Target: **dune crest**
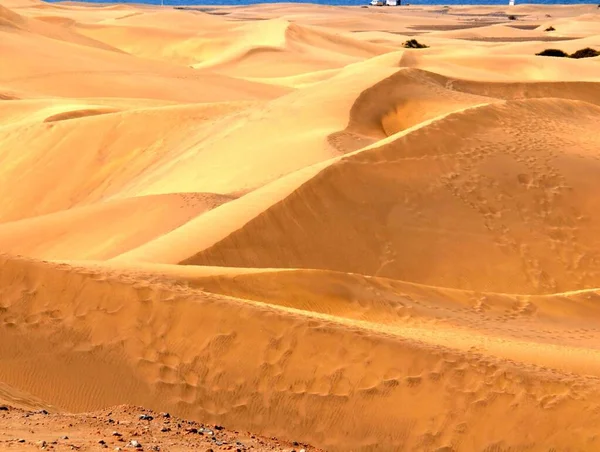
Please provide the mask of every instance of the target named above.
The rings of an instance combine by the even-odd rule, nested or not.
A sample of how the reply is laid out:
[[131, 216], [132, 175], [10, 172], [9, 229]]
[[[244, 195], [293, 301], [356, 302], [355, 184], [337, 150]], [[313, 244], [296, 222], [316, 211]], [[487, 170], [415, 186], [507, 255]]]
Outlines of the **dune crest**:
[[[600, 421], [600, 198], [600, 57], [577, 59], [538, 56], [543, 49], [600, 48], [597, 6], [575, 5], [345, 7], [301, 4], [163, 7], [130, 4], [100, 5], [7, 0], [0, 7], [0, 60], [9, 62], [0, 70], [0, 448], [45, 447], [35, 435], [55, 435], [57, 448], [127, 447], [134, 438], [146, 450], [245, 449], [249, 443], [258, 451], [391, 451], [600, 450], [597, 428]], [[73, 444], [58, 435], [71, 423]], [[406, 49], [409, 38], [426, 46]]]

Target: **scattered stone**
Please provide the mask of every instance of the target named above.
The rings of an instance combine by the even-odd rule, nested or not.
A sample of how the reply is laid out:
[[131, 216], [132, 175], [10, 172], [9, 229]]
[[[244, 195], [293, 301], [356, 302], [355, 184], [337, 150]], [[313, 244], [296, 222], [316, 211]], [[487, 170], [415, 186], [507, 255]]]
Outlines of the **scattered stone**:
[[216, 445], [218, 446], [222, 446], [223, 444], [223, 442], [221, 441], [216, 441]]
[[136, 448], [140, 448], [142, 447], [141, 443], [140, 443], [136, 440], [131, 440], [129, 444], [132, 447]]
[[121, 451], [121, 448], [119, 447], [115, 447], [114, 450], [117, 451]]
[[207, 448], [206, 452], [214, 452], [212, 448], [208, 449]]
[[300, 449], [300, 451], [298, 452], [306, 452], [306, 450], [304, 449]]
[[123, 435], [119, 433], [120, 432], [115, 431], [113, 433], [112, 431], [112, 436], [119, 437], [120, 437]]
[[18, 439], [17, 442], [22, 443], [26, 442], [25, 441], [25, 439]]
[[140, 421], [141, 420], [152, 421], [154, 419], [153, 416], [148, 415], [144, 414], [143, 414], [139, 416]]
[[45, 449], [47, 445], [46, 441], [39, 441], [37, 444], [43, 449]]
[[37, 414], [47, 415], [50, 413], [44, 409], [41, 410], [37, 411]]
[[107, 443], [105, 441], [101, 439], [101, 440], [98, 441], [99, 444], [104, 445]]
[[165, 413], [161, 413], [162, 417], [165, 418], [169, 418], [171, 417], [169, 413], [167, 412], [163, 412]]
[[0, 405], [0, 411], [9, 411], [9, 410], [8, 406], [4, 405]]
[[160, 447], [157, 445], [153, 446], [152, 446], [151, 450], [156, 451], [160, 451]]
[[292, 445], [295, 446], [299, 446], [299, 443], [297, 441], [293, 441]]
[[168, 432], [172, 430], [171, 429], [167, 427], [162, 427], [160, 431], [164, 433], [164, 432]]
[[214, 429], [218, 431], [222, 430], [225, 428], [222, 426], [218, 425], [214, 425]]
[[66, 436], [62, 436], [61, 439], [66, 440], [70, 439], [69, 438], [69, 437], [65, 435]]
[[191, 433], [193, 434], [198, 433], [198, 429], [196, 428], [190, 427], [185, 429], [186, 432]]

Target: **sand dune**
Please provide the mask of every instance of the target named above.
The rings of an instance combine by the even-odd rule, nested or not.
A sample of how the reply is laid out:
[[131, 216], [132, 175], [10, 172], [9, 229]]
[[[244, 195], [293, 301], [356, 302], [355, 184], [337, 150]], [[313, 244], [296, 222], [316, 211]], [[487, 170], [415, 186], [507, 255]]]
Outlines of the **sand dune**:
[[[18, 191], [0, 207], [0, 220], [11, 221], [54, 212], [101, 201], [148, 194], [135, 182], [142, 179], [144, 188], [155, 171], [162, 171], [167, 164], [172, 165], [189, 151], [190, 147], [218, 128], [214, 122], [220, 117], [230, 115], [247, 107], [246, 103], [227, 103], [155, 108], [77, 117], [81, 110], [70, 110], [60, 114], [63, 120], [57, 121], [57, 113], [48, 114], [44, 119], [6, 127], [0, 147], [3, 157], [13, 162], [1, 168], [2, 178], [0, 184], [3, 192], [12, 187]], [[91, 136], [99, 137], [81, 150], [79, 145]], [[29, 150], [25, 155], [21, 150], [25, 147]]]
[[139, 197], [93, 204], [87, 207], [75, 208], [51, 214], [20, 221], [0, 224], [0, 246], [4, 252], [35, 257], [43, 259], [108, 259], [120, 255], [172, 230], [210, 209], [230, 200], [228, 196], [199, 193], [178, 193], [174, 194]]
[[[2, 30], [1, 51], [4, 57], [13, 63], [0, 74], [0, 85], [40, 95], [64, 97], [130, 97], [153, 98], [186, 102], [229, 100], [240, 100], [275, 97], [285, 91], [272, 87], [266, 87], [259, 84], [211, 74], [199, 74], [190, 69], [175, 65], [171, 66], [159, 65], [150, 60], [134, 58], [120, 51], [106, 50], [103, 43], [93, 47], [87, 45], [88, 39], [73, 32], [51, 35], [29, 26], [20, 27], [19, 15], [3, 13], [3, 17], [10, 16], [8, 23], [17, 25]], [[63, 27], [41, 22], [45, 29], [69, 30]], [[18, 56], [25, 53], [32, 57], [25, 60]], [[55, 58], [59, 55], [69, 55], [69, 58]], [[100, 66], [96, 65], [98, 60], [104, 63]]]
[[[524, 421], [535, 413], [544, 438], [560, 447], [595, 444], [593, 436], [583, 435], [574, 441], [571, 435], [551, 427], [557, 408], [562, 413], [576, 413], [595, 401], [592, 380], [569, 375], [568, 370], [595, 375], [591, 348], [579, 355], [571, 345], [546, 343], [544, 339], [492, 337], [491, 333], [470, 333], [438, 326], [436, 321], [405, 322], [397, 327], [329, 315], [310, 310], [290, 309], [199, 292], [179, 282], [108, 270], [3, 259], [2, 286], [12, 288], [4, 297], [2, 351], [8, 365], [0, 370], [3, 381], [25, 383], [39, 394], [51, 398], [71, 410], [89, 410], [118, 398], [178, 411], [183, 415], [215, 419], [244, 428], [259, 428], [269, 434], [300, 435], [331, 450], [369, 450], [381, 441], [378, 436], [384, 434], [386, 447], [437, 448], [452, 444], [479, 450], [528, 431]], [[497, 329], [506, 328], [509, 336], [522, 322], [533, 337], [532, 324], [539, 326], [542, 337], [567, 336], [567, 332], [547, 330], [543, 321], [530, 318], [535, 312], [525, 300], [507, 296], [481, 297], [479, 309], [485, 313], [488, 305], [504, 299], [505, 311], [496, 305]], [[396, 318], [403, 318], [401, 305], [420, 305], [418, 287], [412, 294], [403, 286], [394, 299], [381, 301], [396, 306]], [[405, 401], [420, 408], [391, 424], [381, 415]], [[349, 401], [369, 414], [350, 430], [340, 430], [335, 426], [355, 419], [354, 410], [339, 411]], [[383, 295], [386, 282], [371, 284], [340, 276], [342, 295], [353, 287], [374, 287]], [[579, 326], [568, 333], [577, 342], [598, 333]], [[585, 418], [567, 423], [592, 429], [597, 416], [590, 410]], [[332, 299], [332, 280], [323, 279], [326, 304]], [[26, 355], [16, 355], [4, 350], [16, 342]], [[283, 287], [293, 295], [295, 288], [284, 272]], [[250, 342], [254, 352], [241, 361], [237, 359]], [[461, 315], [452, 302], [442, 301], [448, 312]], [[558, 307], [579, 302], [575, 296], [558, 303]], [[62, 295], [50, 305], [46, 298], [59, 291]], [[46, 372], [46, 379], [35, 379], [40, 367]], [[569, 358], [556, 369], [556, 357]], [[426, 297], [428, 308], [435, 311], [437, 305]], [[497, 416], [507, 416], [504, 423], [493, 422]], [[98, 380], [114, 384], [97, 387]], [[431, 418], [442, 424], [431, 426]], [[535, 386], [526, 382], [535, 377]]]
[[[82, 33], [132, 54], [146, 58], [159, 59], [239, 77], [278, 77], [303, 74], [323, 70], [342, 67], [369, 57], [384, 53], [389, 49], [317, 28], [299, 25], [282, 19], [273, 19], [258, 21], [226, 21], [201, 12], [170, 11], [148, 12], [105, 21], [99, 24], [81, 26], [77, 29]], [[178, 28], [164, 27], [168, 23], [179, 23]]]
[[[600, 354], [599, 300], [600, 156], [600, 58], [573, 59], [536, 56], [544, 48], [600, 48], [596, 5], [548, 5], [367, 8], [288, 4], [173, 9], [139, 5], [94, 5], [8, 0], [0, 8], [0, 57], [7, 62], [0, 74], [0, 403], [16, 407], [1, 415], [0, 450], [34, 446], [34, 431], [52, 432], [77, 424], [83, 450], [94, 450], [93, 432], [104, 432], [104, 413], [71, 415], [127, 404], [256, 434], [282, 439], [255, 443], [266, 450], [291, 450], [294, 441], [332, 451], [598, 450]], [[164, 450], [205, 446], [224, 451], [229, 445], [204, 437], [195, 442], [175, 430], [159, 442]], [[30, 429], [18, 415], [20, 409], [58, 412]], [[142, 426], [129, 420], [133, 408], [114, 408], [133, 436]], [[412, 37], [430, 47], [406, 50], [401, 44]], [[156, 424], [143, 431], [157, 445]], [[27, 436], [26, 443], [15, 443], [16, 434]]]
[[[475, 290], [534, 293], [570, 290], [594, 286], [599, 276], [593, 262], [596, 206], [590, 191], [598, 161], [595, 151], [596, 139], [589, 131], [600, 113], [600, 107], [582, 102], [549, 99], [496, 103], [451, 114], [396, 137], [392, 135], [384, 145], [360, 152], [330, 166], [287, 198], [214, 246], [185, 261], [197, 265], [229, 265], [241, 267], [286, 267], [319, 268], [383, 276], [428, 284]], [[548, 256], [548, 245], [554, 252]]]

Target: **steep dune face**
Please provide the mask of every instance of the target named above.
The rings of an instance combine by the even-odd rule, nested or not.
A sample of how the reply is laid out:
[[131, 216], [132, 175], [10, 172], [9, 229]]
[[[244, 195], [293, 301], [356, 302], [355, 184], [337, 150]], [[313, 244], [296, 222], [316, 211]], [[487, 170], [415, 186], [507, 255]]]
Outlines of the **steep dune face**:
[[330, 135], [329, 139], [333, 144], [347, 152], [354, 151], [374, 142], [444, 114], [501, 99], [509, 100], [551, 97], [586, 101], [600, 106], [600, 91], [596, 82], [537, 82], [501, 82], [491, 83], [452, 78], [419, 69], [405, 68], [362, 92], [351, 107], [348, 124], [344, 130]]
[[[600, 172], [600, 59], [540, 58], [551, 32], [565, 50], [599, 46], [596, 5], [560, 6], [539, 5], [366, 8], [279, 4], [189, 10], [133, 5], [94, 5], [5, 0], [0, 8], [0, 61], [7, 62], [0, 72], [0, 403], [26, 409], [77, 412], [124, 404], [139, 405], [198, 421], [338, 451], [598, 450], [600, 354], [600, 201], [597, 195]], [[25, 424], [0, 433], [0, 444], [18, 445], [13, 437]], [[430, 47], [406, 50], [401, 43], [415, 37]], [[158, 439], [158, 421], [145, 431]], [[18, 418], [0, 414], [4, 426]]]
[[[361, 93], [352, 106], [348, 124], [344, 131], [332, 135], [330, 139], [337, 141], [344, 136], [361, 136], [371, 138], [375, 140], [384, 138], [441, 115], [491, 101], [488, 97], [481, 95], [475, 95], [455, 88], [450, 84], [449, 80], [432, 73], [415, 69], [404, 69], [374, 85]], [[362, 142], [358, 141], [352, 150], [360, 149]]]
[[529, 100], [494, 104], [452, 114], [411, 132], [391, 137], [386, 144], [344, 159], [325, 170], [295, 193], [220, 243], [183, 262], [198, 265], [226, 265], [244, 267], [286, 267], [319, 268], [382, 276], [440, 286], [502, 292], [543, 293], [592, 287], [598, 284], [597, 240], [595, 236], [597, 204], [591, 190], [599, 168], [595, 150], [597, 142], [590, 130], [600, 117], [600, 108], [583, 102], [554, 100]]

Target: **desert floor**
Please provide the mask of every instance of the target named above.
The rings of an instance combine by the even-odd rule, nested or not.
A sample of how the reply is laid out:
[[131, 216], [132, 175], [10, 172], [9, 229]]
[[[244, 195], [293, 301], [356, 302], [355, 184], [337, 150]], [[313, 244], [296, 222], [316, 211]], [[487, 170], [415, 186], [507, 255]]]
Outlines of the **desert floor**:
[[[549, 451], [599, 451], [600, 441], [600, 57], [581, 59], [535, 56], [547, 47], [572, 52], [588, 46], [600, 50], [600, 10], [596, 5], [487, 7], [339, 7], [292, 4], [177, 9], [134, 5], [47, 4], [36, 0], [1, 0], [0, 19], [0, 401], [11, 409], [0, 413], [0, 448], [16, 450], [35, 441], [61, 438], [73, 418], [86, 425], [79, 447], [95, 451], [113, 426], [91, 422], [115, 405], [122, 422], [138, 424], [136, 406], [270, 438], [299, 442], [330, 451]], [[163, 441], [158, 433], [150, 444], [172, 451], [187, 444]], [[429, 48], [405, 49], [402, 44], [413, 37]], [[51, 413], [43, 418], [28, 411], [43, 409]]]

